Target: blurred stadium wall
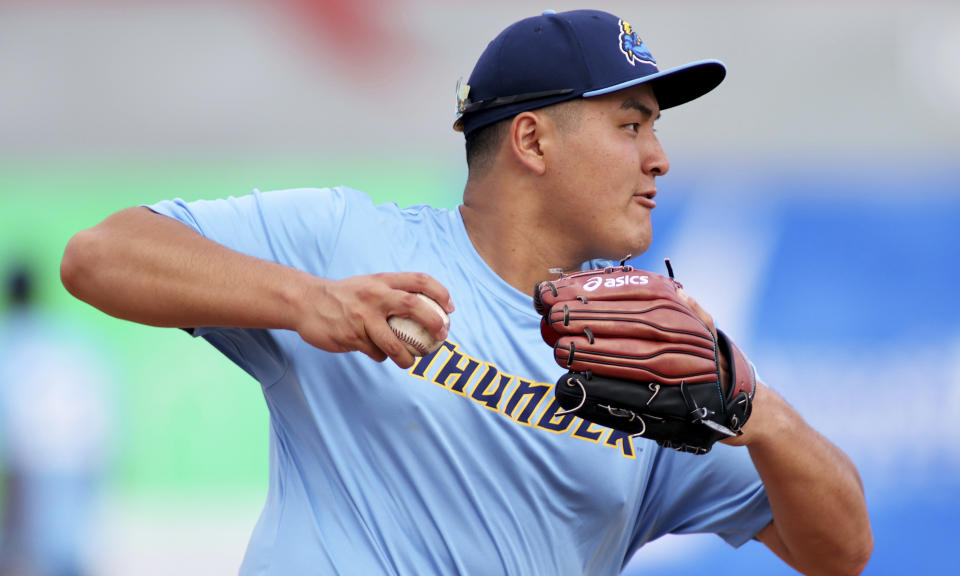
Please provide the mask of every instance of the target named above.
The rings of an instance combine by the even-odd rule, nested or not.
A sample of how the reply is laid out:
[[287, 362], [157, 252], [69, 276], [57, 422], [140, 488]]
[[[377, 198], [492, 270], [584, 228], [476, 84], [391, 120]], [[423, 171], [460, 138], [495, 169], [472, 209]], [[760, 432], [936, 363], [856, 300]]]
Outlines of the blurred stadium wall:
[[[105, 317], [69, 298], [58, 282], [59, 255], [71, 234], [124, 207], [177, 196], [189, 199], [243, 194], [253, 189], [350, 184], [383, 201], [456, 205], [465, 176], [461, 136], [452, 131], [455, 80], [467, 76], [486, 43], [508, 23], [544, 10], [586, 7], [586, 3], [330, 0], [234, 1], [0, 0], [0, 264], [27, 254], [41, 268], [44, 307], [94, 332], [121, 374], [119, 450], [90, 558], [98, 574], [235, 574], [266, 489], [267, 417], [256, 385], [207, 346], [173, 330], [145, 328]], [[728, 65], [728, 80], [711, 96], [665, 113], [657, 126], [673, 168], [660, 185], [654, 248], [636, 263], [657, 270], [669, 254], [688, 288], [751, 353], [763, 376], [860, 465], [873, 514], [878, 546], [867, 575], [945, 572], [960, 505], [952, 495], [960, 485], [960, 313], [953, 302], [960, 275], [960, 6], [952, 1], [708, 1], [591, 3], [630, 20], [664, 68], [702, 58], [719, 58]], [[730, 552], [713, 536], [664, 539], [645, 548], [628, 568], [630, 574], [692, 574], [727, 564], [730, 573], [790, 574], [756, 544]]]

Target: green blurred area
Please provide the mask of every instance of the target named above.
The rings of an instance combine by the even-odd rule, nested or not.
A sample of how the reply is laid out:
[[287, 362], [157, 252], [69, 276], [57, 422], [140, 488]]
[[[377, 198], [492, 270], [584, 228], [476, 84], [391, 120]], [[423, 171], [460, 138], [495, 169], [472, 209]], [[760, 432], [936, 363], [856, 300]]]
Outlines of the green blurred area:
[[258, 384], [205, 343], [179, 330], [147, 327], [112, 318], [71, 297], [59, 282], [59, 264], [65, 245], [75, 232], [98, 223], [116, 210], [178, 196], [187, 200], [243, 195], [253, 190], [346, 185], [368, 192], [377, 202], [395, 201], [402, 206], [419, 203], [451, 207], [458, 204], [464, 178], [457, 167], [443, 171], [420, 160], [395, 160], [372, 169], [369, 160], [319, 163], [304, 161], [241, 162], [220, 160], [123, 163], [97, 162], [0, 164], [0, 269], [17, 259], [29, 262], [38, 276], [38, 299], [41, 309], [83, 330], [114, 366], [118, 379], [116, 398], [117, 456], [111, 478], [112, 489], [137, 493], [243, 492], [267, 487], [268, 417]]

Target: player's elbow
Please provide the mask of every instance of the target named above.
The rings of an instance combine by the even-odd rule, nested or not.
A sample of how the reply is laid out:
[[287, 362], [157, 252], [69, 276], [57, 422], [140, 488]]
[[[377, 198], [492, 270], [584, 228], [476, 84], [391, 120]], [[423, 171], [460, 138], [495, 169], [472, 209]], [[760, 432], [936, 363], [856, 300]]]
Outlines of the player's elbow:
[[865, 569], [872, 555], [874, 544], [873, 534], [868, 520], [864, 518], [865, 524], [858, 532], [857, 537], [851, 539], [840, 557], [838, 562], [839, 568], [835, 573], [839, 576], [856, 576], [861, 574]]
[[842, 573], [844, 575], [856, 576], [862, 574], [871, 558], [874, 546], [874, 542], [872, 533], [868, 529], [866, 533], [857, 544], [851, 547], [847, 561], [847, 565]]
[[90, 288], [95, 282], [94, 277], [98, 267], [97, 261], [102, 250], [99, 246], [97, 229], [93, 228], [80, 231], [71, 238], [66, 246], [60, 267], [60, 275], [62, 284], [68, 292], [77, 298], [86, 301], [90, 292]]
[[820, 567], [801, 571], [810, 576], [858, 576], [863, 573], [872, 555], [874, 544], [872, 534], [868, 532], [857, 541], [849, 543], [845, 549], [832, 555], [825, 555], [820, 558]]
[[851, 530], [841, 537], [813, 540], [804, 552], [792, 551], [777, 537], [762, 540], [788, 564], [804, 576], [857, 576], [863, 573], [872, 555], [874, 544], [872, 532], [868, 522], [864, 527]]

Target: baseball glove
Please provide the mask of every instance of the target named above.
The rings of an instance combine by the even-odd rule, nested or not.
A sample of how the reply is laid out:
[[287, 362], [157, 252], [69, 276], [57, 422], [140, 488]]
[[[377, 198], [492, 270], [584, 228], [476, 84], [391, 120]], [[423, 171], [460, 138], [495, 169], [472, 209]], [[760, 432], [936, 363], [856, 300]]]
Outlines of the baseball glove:
[[556, 363], [570, 371], [556, 383], [555, 396], [564, 414], [574, 414], [591, 422], [657, 441], [661, 446], [699, 454], [707, 453], [716, 441], [739, 434], [750, 413], [756, 386], [755, 368], [738, 348], [721, 330], [714, 333], [679, 296], [680, 283], [668, 277], [622, 265], [572, 274], [536, 284], [534, 299], [535, 308], [542, 315], [541, 334], [545, 342], [553, 347]]

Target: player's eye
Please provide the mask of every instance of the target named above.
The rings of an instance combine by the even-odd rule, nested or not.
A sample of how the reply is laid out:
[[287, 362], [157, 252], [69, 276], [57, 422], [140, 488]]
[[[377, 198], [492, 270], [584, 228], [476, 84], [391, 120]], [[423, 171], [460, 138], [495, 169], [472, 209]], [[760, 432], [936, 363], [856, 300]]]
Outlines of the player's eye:
[[632, 132], [636, 132], [635, 133], [639, 132], [639, 131], [641, 124], [639, 123], [630, 123], [623, 126]]

